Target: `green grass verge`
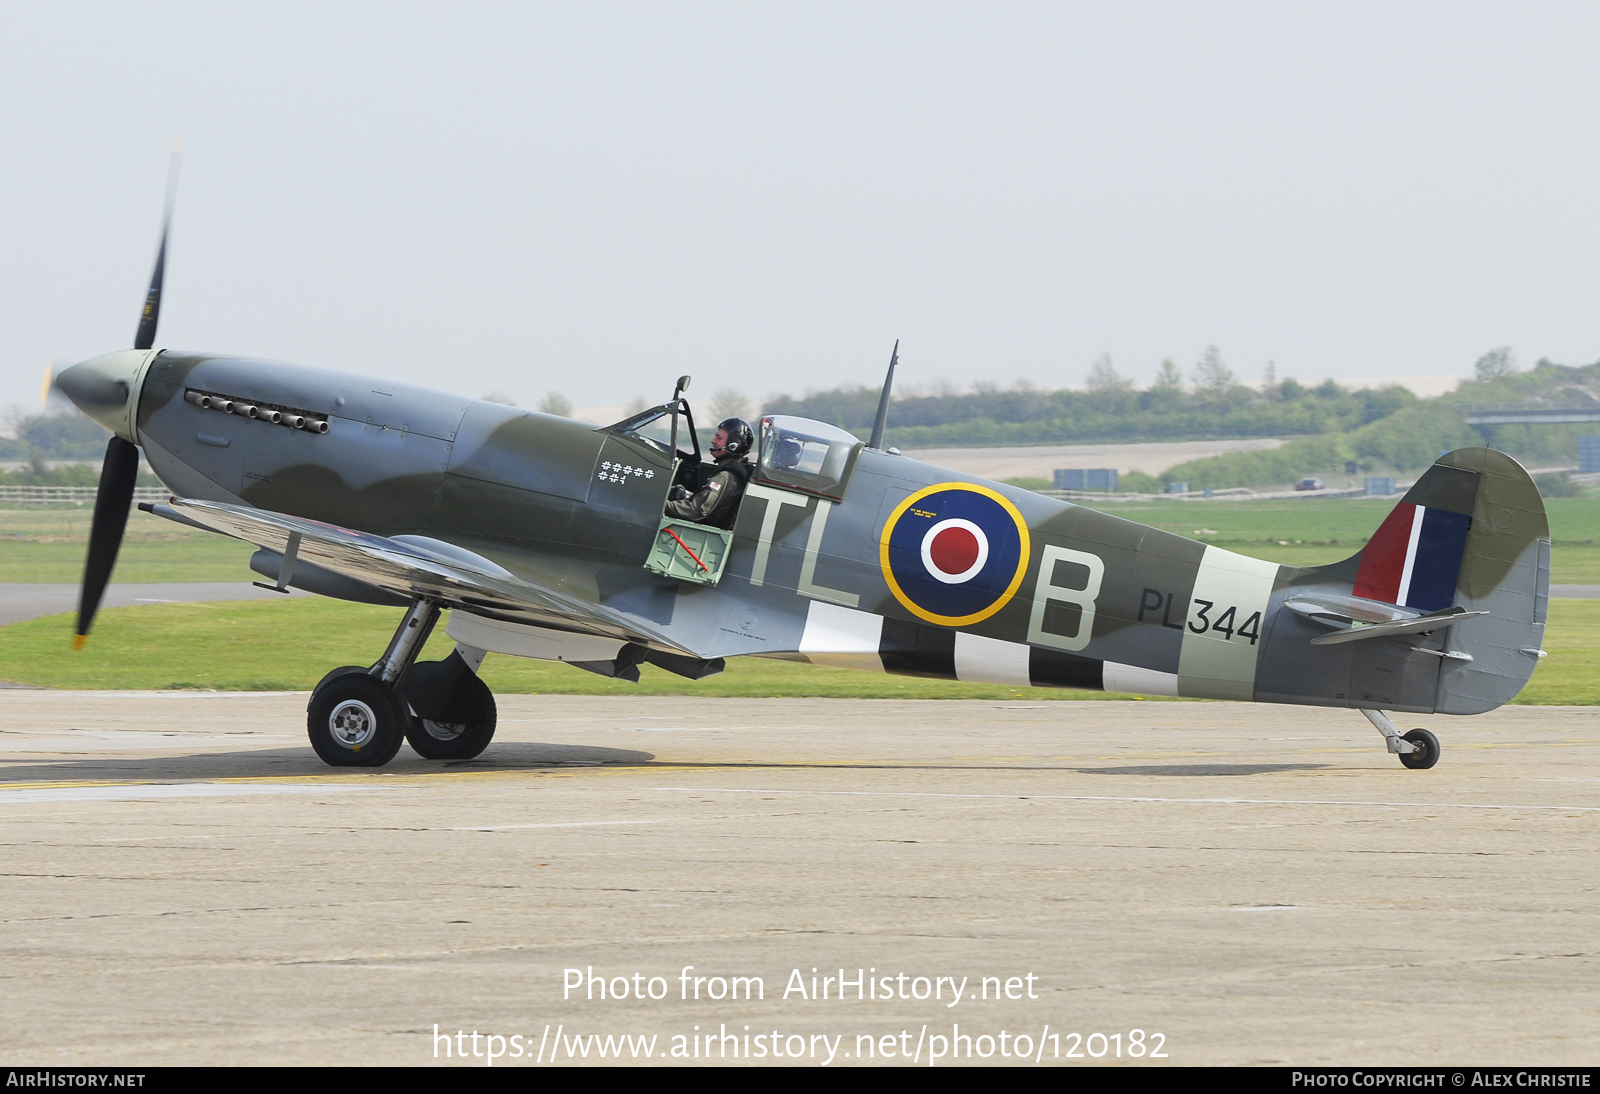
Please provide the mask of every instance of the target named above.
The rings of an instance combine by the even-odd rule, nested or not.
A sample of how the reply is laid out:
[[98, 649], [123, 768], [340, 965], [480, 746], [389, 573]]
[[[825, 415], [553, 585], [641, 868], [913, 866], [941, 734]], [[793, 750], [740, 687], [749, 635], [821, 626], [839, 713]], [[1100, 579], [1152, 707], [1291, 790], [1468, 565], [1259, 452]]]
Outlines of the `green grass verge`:
[[[400, 616], [398, 609], [346, 604], [317, 598], [280, 601], [151, 605], [102, 611], [86, 650], [70, 650], [71, 616], [65, 614], [0, 627], [0, 680], [65, 689], [124, 689], [309, 690], [331, 667], [376, 661]], [[491, 688], [501, 694], [689, 695], [756, 697], [940, 698], [1064, 700], [1116, 697], [1099, 693], [923, 680], [753, 658], [732, 659], [724, 673], [695, 683], [644, 665], [640, 684], [615, 681], [559, 664], [490, 654], [481, 673]], [[1551, 652], [1516, 702], [1543, 705], [1600, 705], [1600, 666], [1592, 653], [1600, 639], [1600, 601], [1554, 601], [1545, 647]], [[422, 655], [425, 660], [446, 657], [452, 645], [441, 624]]]
[[[309, 690], [333, 666], [374, 662], [381, 654], [400, 617], [400, 610], [313, 599], [138, 606], [101, 611], [85, 650], [71, 650], [72, 615], [64, 614], [0, 627], [0, 681], [67, 689], [124, 689]], [[696, 695], [758, 697], [791, 696], [868, 698], [1079, 699], [1103, 697], [1098, 693], [1033, 689], [899, 677], [756, 658], [732, 659], [725, 672], [697, 683], [645, 665], [638, 685], [610, 679], [565, 665], [490, 654], [481, 675], [495, 692], [506, 694]], [[447, 657], [453, 646], [442, 621], [421, 656], [423, 660]]]

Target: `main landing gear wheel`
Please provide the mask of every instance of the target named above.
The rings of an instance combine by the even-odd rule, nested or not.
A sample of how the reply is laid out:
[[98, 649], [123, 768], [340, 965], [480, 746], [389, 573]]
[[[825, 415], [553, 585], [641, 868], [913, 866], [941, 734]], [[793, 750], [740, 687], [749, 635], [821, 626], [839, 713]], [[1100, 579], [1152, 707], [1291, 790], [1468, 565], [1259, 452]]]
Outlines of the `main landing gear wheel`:
[[369, 669], [346, 665], [329, 672], [314, 690], [308, 708], [308, 733], [312, 746], [322, 760], [333, 766], [383, 766], [396, 755], [410, 728], [410, 708], [396, 687], [425, 643], [440, 613], [439, 602], [419, 597], [404, 615], [382, 658]]
[[497, 722], [497, 709], [491, 690], [453, 653], [450, 658], [440, 662], [423, 662], [415, 664], [402, 682], [402, 690], [415, 716], [409, 720], [405, 735], [413, 750], [426, 759], [465, 760], [478, 756], [493, 739]]
[[333, 766], [382, 766], [394, 757], [405, 737], [409, 717], [403, 702], [390, 686], [358, 669], [354, 672], [336, 672], [324, 680], [313, 693], [308, 709], [308, 733], [312, 746], [322, 760]]
[[1425, 729], [1418, 728], [1403, 734], [1402, 739], [1412, 744], [1414, 751], [1398, 755], [1401, 762], [1407, 769], [1429, 769], [1437, 763], [1440, 756], [1440, 745], [1436, 735]]

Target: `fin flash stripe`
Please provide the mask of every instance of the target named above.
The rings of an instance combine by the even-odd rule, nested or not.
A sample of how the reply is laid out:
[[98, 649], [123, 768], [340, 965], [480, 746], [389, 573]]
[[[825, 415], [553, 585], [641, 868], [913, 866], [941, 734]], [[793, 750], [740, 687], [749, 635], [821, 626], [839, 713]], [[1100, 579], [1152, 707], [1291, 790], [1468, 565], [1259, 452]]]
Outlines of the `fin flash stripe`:
[[1437, 508], [1401, 503], [1390, 513], [1363, 551], [1354, 590], [1354, 595], [1432, 612], [1454, 604], [1456, 587], [1471, 520], [1470, 516]]

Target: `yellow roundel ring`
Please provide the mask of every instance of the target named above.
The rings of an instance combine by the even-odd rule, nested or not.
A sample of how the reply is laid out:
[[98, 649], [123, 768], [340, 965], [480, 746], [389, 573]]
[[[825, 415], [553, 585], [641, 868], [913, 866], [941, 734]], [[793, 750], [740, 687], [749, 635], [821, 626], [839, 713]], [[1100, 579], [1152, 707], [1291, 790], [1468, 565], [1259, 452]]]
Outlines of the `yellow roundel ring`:
[[880, 539], [880, 567], [888, 587], [899, 604], [921, 620], [956, 628], [976, 623], [996, 614], [1015, 594], [1025, 575], [1032, 550], [1027, 522], [1009, 499], [988, 487], [962, 482], [946, 482], [918, 489], [897, 505], [886, 521]]

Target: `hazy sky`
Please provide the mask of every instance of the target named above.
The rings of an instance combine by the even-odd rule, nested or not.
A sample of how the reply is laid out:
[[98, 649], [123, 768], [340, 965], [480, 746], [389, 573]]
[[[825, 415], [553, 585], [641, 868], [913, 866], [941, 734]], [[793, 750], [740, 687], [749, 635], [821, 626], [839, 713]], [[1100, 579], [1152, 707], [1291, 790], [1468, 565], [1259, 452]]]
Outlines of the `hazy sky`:
[[696, 395], [730, 383], [756, 395], [880, 379], [892, 340], [902, 338], [903, 381], [1078, 383], [1099, 352], [1144, 383], [1167, 355], [1187, 368], [1213, 342], [1240, 375], [1254, 380], [1268, 360], [1298, 378], [1463, 372], [1493, 345], [1574, 364], [1600, 359], [1599, 6], [1591, 4], [821, 4], [4, 4], [0, 49], [1, 403], [34, 403], [43, 366], [130, 345], [155, 246], [170, 138], [187, 138], [159, 345], [293, 360], [422, 382], [471, 395], [502, 388], [526, 406], [554, 388], [581, 405], [667, 397], [678, 373], [694, 373]]

